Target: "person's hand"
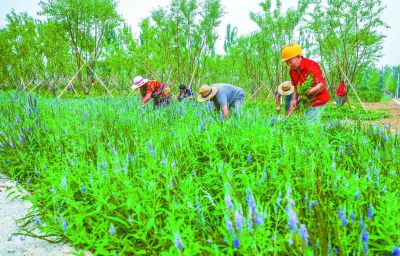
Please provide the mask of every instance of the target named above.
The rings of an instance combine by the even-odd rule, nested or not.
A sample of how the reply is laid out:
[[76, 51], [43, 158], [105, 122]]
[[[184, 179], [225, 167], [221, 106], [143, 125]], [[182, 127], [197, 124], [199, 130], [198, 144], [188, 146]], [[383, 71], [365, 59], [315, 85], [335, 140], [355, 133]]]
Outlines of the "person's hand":
[[276, 108], [277, 113], [280, 113], [281, 109], [280, 105], [279, 107], [278, 105]]
[[313, 94], [312, 90], [311, 92], [312, 89], [311, 89], [306, 92], [306, 96], [307, 98], [311, 98], [311, 97]]

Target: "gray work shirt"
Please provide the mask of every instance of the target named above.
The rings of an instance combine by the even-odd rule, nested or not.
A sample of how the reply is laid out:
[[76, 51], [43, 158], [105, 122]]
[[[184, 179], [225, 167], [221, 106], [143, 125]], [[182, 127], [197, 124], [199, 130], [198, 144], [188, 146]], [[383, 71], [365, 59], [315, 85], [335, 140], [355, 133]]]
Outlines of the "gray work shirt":
[[212, 87], [218, 87], [217, 93], [216, 94], [212, 99], [217, 108], [222, 108], [226, 106], [231, 107], [236, 107], [234, 108], [241, 107], [244, 103], [244, 92], [242, 88], [230, 84], [220, 83], [209, 85]]

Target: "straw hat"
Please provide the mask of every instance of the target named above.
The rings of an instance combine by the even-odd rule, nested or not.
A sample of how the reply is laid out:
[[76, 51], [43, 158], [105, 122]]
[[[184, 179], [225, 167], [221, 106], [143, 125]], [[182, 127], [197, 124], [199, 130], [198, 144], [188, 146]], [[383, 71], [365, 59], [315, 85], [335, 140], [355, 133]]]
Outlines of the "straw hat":
[[208, 100], [212, 98], [217, 93], [218, 89], [218, 87], [212, 87], [206, 84], [204, 84], [200, 89], [199, 94], [197, 99], [199, 102], [203, 102]]
[[131, 87], [132, 90], [134, 90], [138, 88], [139, 88], [145, 84], [149, 81], [149, 79], [145, 79], [141, 76], [136, 76], [133, 80], [133, 85]]
[[291, 81], [286, 81], [282, 83], [278, 86], [278, 91], [282, 96], [286, 96], [292, 94], [294, 91], [294, 87], [291, 83]]

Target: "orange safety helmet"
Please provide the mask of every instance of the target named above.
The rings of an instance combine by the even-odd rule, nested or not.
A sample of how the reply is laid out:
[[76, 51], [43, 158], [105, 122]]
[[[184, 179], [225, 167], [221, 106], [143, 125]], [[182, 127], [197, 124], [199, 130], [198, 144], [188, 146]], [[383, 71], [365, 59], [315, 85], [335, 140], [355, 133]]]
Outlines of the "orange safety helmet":
[[285, 45], [282, 49], [282, 58], [281, 62], [284, 62], [292, 58], [302, 54], [302, 50], [299, 44], [295, 43]]

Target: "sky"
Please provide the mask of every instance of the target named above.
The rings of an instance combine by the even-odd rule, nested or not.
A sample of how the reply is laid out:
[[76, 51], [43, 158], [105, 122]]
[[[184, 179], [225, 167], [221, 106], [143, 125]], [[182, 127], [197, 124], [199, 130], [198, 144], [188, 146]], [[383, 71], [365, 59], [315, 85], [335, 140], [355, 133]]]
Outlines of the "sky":
[[[261, 8], [258, 4], [262, 0], [220, 0], [225, 11], [222, 21], [218, 29], [219, 39], [216, 43], [216, 48], [217, 52], [222, 53], [223, 41], [225, 35], [227, 23], [233, 27], [238, 27], [238, 35], [244, 35], [257, 30], [257, 26], [251, 20], [249, 16], [249, 12], [261, 12]], [[381, 32], [388, 37], [384, 39], [382, 52], [383, 56], [377, 66], [389, 65], [394, 66], [400, 65], [400, 53], [399, 49], [400, 35], [400, 0], [382, 0], [386, 8], [383, 13], [382, 20], [391, 27], [388, 29], [383, 29]], [[118, 11], [129, 25], [131, 25], [135, 38], [139, 37], [139, 29], [138, 25], [141, 19], [150, 16], [152, 10], [160, 6], [168, 6], [171, 0], [119, 0]], [[17, 13], [26, 12], [33, 17], [38, 18], [37, 13], [40, 9], [38, 0], [0, 0], [0, 28], [6, 27], [6, 16], [13, 8]], [[281, 0], [283, 9], [290, 7], [295, 7], [298, 1], [288, 0]]]

